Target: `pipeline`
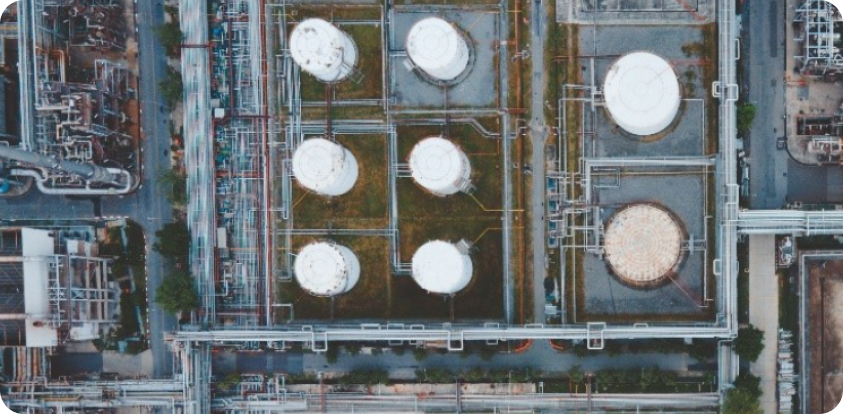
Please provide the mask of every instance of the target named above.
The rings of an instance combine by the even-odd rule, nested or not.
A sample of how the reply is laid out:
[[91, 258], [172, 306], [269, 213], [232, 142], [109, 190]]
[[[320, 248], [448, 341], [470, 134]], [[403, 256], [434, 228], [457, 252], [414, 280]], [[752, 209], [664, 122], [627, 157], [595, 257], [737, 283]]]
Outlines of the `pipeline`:
[[24, 176], [34, 178], [37, 187], [43, 194], [52, 195], [124, 195], [130, 193], [134, 188], [134, 177], [128, 172], [121, 169], [105, 168], [108, 174], [113, 176], [122, 175], [126, 178], [120, 181], [124, 183], [122, 187], [102, 188], [91, 188], [90, 185], [93, 181], [87, 181], [85, 188], [57, 188], [49, 186], [45, 183], [49, 180], [39, 172], [34, 170], [24, 169], [13, 169], [10, 175], [17, 176]]
[[0, 158], [5, 158], [28, 164], [37, 167], [64, 172], [79, 176], [92, 183], [112, 184], [117, 185], [116, 175], [123, 170], [118, 169], [116, 173], [109, 169], [95, 165], [63, 160], [53, 157], [15, 148], [8, 146], [0, 146]]

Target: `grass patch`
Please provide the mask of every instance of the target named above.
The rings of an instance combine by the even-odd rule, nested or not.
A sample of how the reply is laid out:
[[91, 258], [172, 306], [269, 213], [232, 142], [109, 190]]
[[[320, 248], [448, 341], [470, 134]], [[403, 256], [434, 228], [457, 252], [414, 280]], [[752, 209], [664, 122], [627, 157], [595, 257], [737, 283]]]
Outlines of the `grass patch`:
[[289, 22], [296, 22], [301, 21], [307, 18], [319, 18], [333, 22], [337, 22], [355, 20], [380, 20], [381, 16], [381, 7], [370, 5], [344, 5], [322, 4], [308, 4], [310, 5], [290, 6], [285, 7], [289, 13]]
[[[356, 25], [341, 25], [341, 29], [350, 35], [358, 48], [358, 61], [354, 68], [363, 75], [359, 82], [349, 79], [343, 81], [335, 85], [334, 96], [333, 100], [337, 101], [357, 99], [383, 99], [383, 61], [382, 57], [383, 49], [381, 38], [382, 27], [374, 25]], [[326, 101], [326, 90], [327, 86], [308, 73], [304, 72], [301, 78], [301, 92], [303, 101]], [[335, 110], [342, 110], [338, 106]]]
[[294, 224], [296, 228], [341, 228], [350, 229], [373, 228], [386, 228], [388, 224], [388, 161], [385, 135], [336, 135], [336, 141], [348, 149], [355, 156], [359, 168], [357, 181], [352, 189], [347, 193], [337, 197], [327, 198], [311, 193], [297, 184], [293, 188], [294, 216]]
[[[332, 240], [351, 249], [358, 258], [361, 268], [360, 279], [352, 290], [333, 299], [312, 296], [301, 288], [296, 281], [282, 284], [280, 290], [281, 302], [293, 304], [296, 319], [383, 319], [388, 317], [391, 277], [389, 266], [389, 251], [387, 238], [377, 237], [338, 236], [320, 238], [320, 240]], [[306, 245], [318, 239], [313, 237], [293, 237], [293, 251], [297, 252]]]

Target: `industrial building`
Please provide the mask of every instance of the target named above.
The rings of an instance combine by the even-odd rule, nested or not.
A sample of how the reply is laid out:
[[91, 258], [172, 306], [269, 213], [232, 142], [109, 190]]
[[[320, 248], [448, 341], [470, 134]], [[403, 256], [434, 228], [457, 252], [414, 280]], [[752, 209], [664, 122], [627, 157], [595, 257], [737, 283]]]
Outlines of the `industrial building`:
[[[125, 59], [126, 27], [122, 3], [115, 1], [39, 0], [18, 5], [17, 16], [18, 41], [16, 51], [19, 56], [15, 85], [20, 94], [19, 105], [20, 127], [16, 135], [4, 134], [0, 151], [2, 167], [0, 179], [7, 195], [19, 194], [33, 182], [42, 193], [57, 195], [116, 195], [129, 193], [139, 185], [140, 173], [137, 167], [139, 140], [136, 77], [126, 65], [117, 61]], [[93, 59], [86, 54], [91, 50], [97, 50], [99, 58]]]

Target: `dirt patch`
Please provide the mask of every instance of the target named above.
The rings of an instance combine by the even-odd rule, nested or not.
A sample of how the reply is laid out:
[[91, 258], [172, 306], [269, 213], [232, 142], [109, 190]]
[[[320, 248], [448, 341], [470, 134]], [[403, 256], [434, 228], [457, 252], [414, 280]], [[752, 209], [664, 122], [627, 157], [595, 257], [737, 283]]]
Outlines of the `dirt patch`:
[[843, 394], [843, 347], [843, 261], [812, 262], [809, 274], [809, 312], [811, 337], [810, 346], [810, 379], [811, 387], [809, 401], [809, 412], [828, 412], [837, 406]]

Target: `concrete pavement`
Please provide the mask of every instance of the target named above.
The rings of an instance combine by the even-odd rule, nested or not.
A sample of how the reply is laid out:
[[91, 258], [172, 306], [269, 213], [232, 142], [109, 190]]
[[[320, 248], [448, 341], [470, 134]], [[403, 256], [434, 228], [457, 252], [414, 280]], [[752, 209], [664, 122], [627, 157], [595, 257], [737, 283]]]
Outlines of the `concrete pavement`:
[[532, 170], [531, 217], [531, 245], [533, 249], [532, 261], [533, 271], [533, 311], [534, 323], [545, 323], [544, 309], [545, 305], [544, 282], [546, 275], [546, 241], [544, 215], [545, 195], [545, 144], [548, 134], [548, 129], [544, 115], [545, 87], [547, 80], [545, 76], [544, 59], [545, 40], [544, 35], [547, 24], [547, 14], [542, 2], [533, 2], [531, 6], [531, 42], [532, 74], [530, 136], [532, 143], [532, 154], [531, 158]]
[[752, 325], [764, 331], [764, 339], [765, 347], [757, 361], [751, 364], [750, 368], [753, 374], [761, 378], [761, 389], [764, 393], [759, 400], [764, 413], [776, 413], [778, 407], [776, 398], [777, 370], [776, 360], [777, 356], [777, 338], [779, 309], [778, 282], [775, 270], [775, 236], [751, 236], [749, 243], [749, 268], [750, 274], [749, 289], [750, 293], [749, 312], [749, 320]]

